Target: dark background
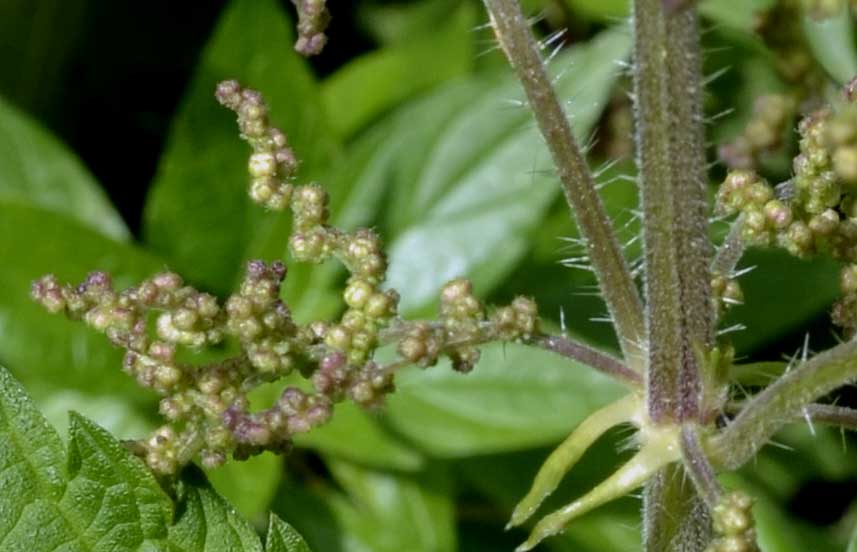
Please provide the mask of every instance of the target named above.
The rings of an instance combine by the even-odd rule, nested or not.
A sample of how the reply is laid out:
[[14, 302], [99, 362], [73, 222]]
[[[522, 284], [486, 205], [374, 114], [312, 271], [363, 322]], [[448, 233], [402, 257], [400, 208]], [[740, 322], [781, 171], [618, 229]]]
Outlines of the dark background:
[[[1, 0], [0, 11], [0, 94], [31, 114], [63, 140], [79, 156], [105, 188], [133, 232], [139, 236], [141, 211], [146, 190], [153, 177], [170, 123], [201, 52], [226, 2], [222, 0], [179, 2], [167, 0], [140, 2], [105, 0]], [[355, 24], [355, 2], [333, 2], [336, 12], [329, 29], [336, 38], [310, 63], [319, 75], [328, 74], [348, 60], [373, 47], [372, 39]], [[281, 4], [295, 16], [291, 1], [281, 0]]]

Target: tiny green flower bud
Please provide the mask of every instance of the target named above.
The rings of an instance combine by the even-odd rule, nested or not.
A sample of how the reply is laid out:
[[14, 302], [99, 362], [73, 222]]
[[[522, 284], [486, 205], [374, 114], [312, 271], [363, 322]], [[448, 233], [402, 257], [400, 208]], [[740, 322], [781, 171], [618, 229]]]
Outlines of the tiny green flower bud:
[[268, 152], [253, 153], [249, 158], [248, 168], [250, 175], [254, 178], [274, 177], [276, 173], [276, 160], [274, 155]]
[[344, 295], [345, 302], [350, 308], [358, 309], [362, 308], [373, 296], [373, 287], [365, 281], [359, 279], [355, 279], [347, 286]]

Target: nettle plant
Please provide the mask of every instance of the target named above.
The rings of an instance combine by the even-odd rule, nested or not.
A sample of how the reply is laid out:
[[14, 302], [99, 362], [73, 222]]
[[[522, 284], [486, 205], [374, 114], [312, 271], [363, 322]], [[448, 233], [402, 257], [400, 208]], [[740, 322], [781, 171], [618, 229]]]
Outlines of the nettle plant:
[[[237, 114], [240, 135], [249, 145], [249, 195], [271, 236], [287, 236], [289, 260], [247, 260], [237, 287], [225, 300], [187, 283], [177, 272], [160, 271], [130, 286], [116, 286], [107, 270], [94, 271], [76, 285], [49, 274], [32, 283], [31, 297], [48, 311], [81, 320], [124, 351], [123, 371], [157, 395], [163, 423], [147, 438], [120, 442], [81, 415], [72, 415], [68, 450], [7, 371], [0, 372], [0, 545], [5, 550], [77, 549], [262, 550], [257, 534], [189, 465], [196, 461], [207, 470], [268, 452], [285, 453], [336, 419], [349, 404], [384, 413], [386, 396], [396, 397], [396, 377], [410, 365], [433, 373], [444, 358], [458, 378], [478, 378], [481, 350], [541, 350], [570, 370], [591, 369], [616, 382], [609, 395], [616, 399], [586, 416], [544, 462], [510, 516], [509, 528], [528, 523], [578, 463], [585, 470], [588, 450], [615, 426], [632, 427], [624, 442], [633, 453], [617, 469], [574, 500], [538, 520], [518, 550], [529, 550], [564, 530], [574, 535], [576, 518], [642, 488], [642, 543], [646, 551], [727, 552], [758, 550], [752, 491], [728, 474], [751, 462], [782, 427], [794, 423], [855, 428], [857, 411], [829, 400], [829, 394], [857, 378], [857, 210], [857, 95], [852, 82], [834, 94], [823, 72], [805, 59], [811, 46], [792, 41], [801, 31], [775, 23], [806, 10], [816, 19], [846, 18], [844, 2], [783, 3], [770, 8], [761, 29], [769, 46], [791, 61], [778, 68], [794, 88], [759, 97], [745, 130], [718, 149], [728, 171], [712, 203], [706, 147], [701, 46], [696, 2], [676, 0], [634, 0], [630, 22], [633, 125], [640, 207], [627, 230], [612, 221], [559, 95], [565, 76], [550, 77], [542, 51], [551, 47], [556, 37], [537, 42], [517, 0], [484, 0], [493, 34], [519, 79], [579, 231], [573, 242], [580, 254], [565, 263], [592, 269], [621, 353], [548, 329], [533, 298], [520, 294], [504, 305], [486, 306], [463, 273], [440, 287], [436, 316], [405, 317], [396, 284], [410, 284], [400, 276], [392, 276], [380, 233], [331, 210], [328, 190], [299, 173], [303, 152], [289, 144], [260, 92], [228, 79], [216, 85], [216, 101]], [[717, 331], [730, 308], [744, 300], [738, 267], [747, 246], [782, 249], [801, 259], [829, 258], [841, 264], [841, 294], [831, 318], [843, 330], [841, 343], [825, 351], [765, 367], [780, 374], [760, 384], [757, 365], [737, 365], [729, 334]], [[297, 51], [309, 55], [322, 50], [329, 16], [322, 1], [299, 2]], [[774, 186], [764, 178], [766, 158], [788, 150], [791, 123], [796, 117], [798, 141], [790, 178]], [[345, 308], [315, 299], [294, 310], [286, 299], [293, 270], [309, 295], [315, 285], [335, 289]], [[265, 550], [308, 550], [292, 527], [272, 515]], [[354, 417], [341, 434], [314, 442], [321, 450], [348, 450], [347, 433], [372, 419]], [[331, 462], [337, 478], [364, 490], [363, 500], [372, 503], [372, 481], [357, 484], [355, 468]], [[436, 550], [453, 547], [434, 526], [422, 534], [420, 548]], [[631, 262], [618, 234], [642, 237], [641, 262]], [[368, 448], [378, 447], [382, 455], [412, 458], [373, 431]], [[624, 31], [608, 31], [593, 48], [625, 50]], [[711, 216], [734, 217], [722, 243], [715, 245]], [[384, 533], [386, 524], [409, 523], [391, 512], [364, 531]], [[281, 512], [300, 510], [300, 495], [285, 493]], [[153, 236], [154, 241], [180, 250], [181, 235]], [[347, 272], [300, 269], [337, 261]], [[428, 233], [445, 231], [443, 216], [426, 224]], [[198, 273], [192, 278], [212, 290], [223, 286]], [[226, 28], [245, 29], [240, 9]], [[466, 107], [475, 90], [464, 87], [458, 101]], [[205, 209], [206, 184], [200, 184], [200, 209]], [[422, 439], [445, 439], [442, 429]], [[442, 505], [429, 515], [448, 515]]]

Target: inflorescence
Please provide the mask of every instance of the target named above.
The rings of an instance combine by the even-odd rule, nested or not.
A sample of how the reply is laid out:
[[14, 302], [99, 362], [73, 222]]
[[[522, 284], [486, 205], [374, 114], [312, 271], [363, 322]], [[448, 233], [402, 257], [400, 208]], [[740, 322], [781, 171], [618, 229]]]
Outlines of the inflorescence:
[[716, 536], [706, 549], [706, 552], [758, 552], [759, 550], [756, 540], [756, 533], [754, 525], [754, 519], [751, 512], [753, 501], [751, 497], [742, 491], [734, 491], [722, 496], [720, 501], [713, 509], [712, 514], [713, 528]]
[[298, 37], [295, 46], [295, 50], [305, 56], [317, 55], [322, 51], [327, 41], [327, 37], [324, 32], [328, 25], [331, 17], [326, 5], [326, 0], [292, 0], [298, 12], [298, 23], [297, 27]]
[[[124, 370], [142, 385], [161, 394], [160, 412], [169, 422], [134, 447], [157, 474], [172, 474], [198, 456], [207, 468], [223, 464], [229, 455], [241, 460], [266, 450], [282, 453], [290, 448], [293, 437], [329, 421], [335, 404], [347, 399], [367, 408], [377, 407], [393, 388], [394, 373], [404, 365], [433, 366], [443, 356], [450, 357], [454, 370], [469, 372], [479, 359], [479, 345], [491, 341], [528, 341], [539, 337], [536, 303], [525, 297], [516, 297], [510, 305], [488, 311], [474, 295], [470, 281], [456, 278], [441, 289], [439, 319], [431, 321], [406, 321], [397, 316], [398, 292], [383, 287], [387, 266], [379, 235], [365, 227], [350, 233], [328, 225], [328, 194], [317, 184], [297, 185], [294, 178], [299, 165], [282, 131], [270, 125], [267, 106], [258, 92], [243, 88], [235, 81], [224, 81], [217, 86], [217, 101], [237, 113], [241, 135], [252, 147], [248, 168], [251, 179], [249, 194], [254, 202], [274, 211], [292, 210], [293, 224], [288, 243], [292, 258], [298, 262], [319, 263], [335, 257], [350, 272], [342, 295], [346, 307], [338, 320], [297, 324], [279, 293], [287, 271], [283, 262], [249, 261], [240, 288], [222, 303], [216, 297], [188, 286], [177, 273], [163, 272], [125, 290], [116, 291], [108, 274], [94, 271], [78, 286], [63, 284], [50, 274], [33, 283], [31, 296], [52, 313], [63, 313], [105, 334], [112, 343], [125, 349]], [[306, 386], [288, 385], [270, 408], [251, 412], [249, 393], [263, 384], [279, 381], [295, 373], [305, 378]], [[213, 364], [197, 365], [181, 361], [180, 348], [195, 350], [219, 344], [239, 345], [241, 354]], [[386, 344], [394, 344], [399, 357], [386, 365], [374, 361], [375, 350]]]
[[761, 247], [780, 246], [801, 259], [824, 254], [845, 264], [841, 276], [842, 299], [833, 309], [833, 320], [852, 334], [857, 328], [857, 249], [853, 246], [857, 238], [857, 104], [848, 96], [809, 114], [799, 124], [799, 154], [793, 161], [793, 179], [774, 187], [752, 170], [734, 170], [728, 174], [718, 193], [718, 209], [725, 215], [741, 213], [741, 234], [747, 244]]

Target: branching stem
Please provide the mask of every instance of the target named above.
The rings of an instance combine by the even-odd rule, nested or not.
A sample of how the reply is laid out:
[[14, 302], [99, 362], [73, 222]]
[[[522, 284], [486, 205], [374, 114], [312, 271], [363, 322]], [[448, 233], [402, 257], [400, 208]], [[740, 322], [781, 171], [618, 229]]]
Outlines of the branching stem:
[[719, 248], [711, 265], [711, 273], [728, 277], [733, 272], [744, 253], [745, 249], [744, 241], [741, 234], [744, 223], [745, 216], [742, 212], [731, 224], [728, 234]]
[[715, 471], [708, 459], [703, 448], [698, 427], [689, 423], [680, 429], [680, 440], [684, 467], [694, 484], [700, 497], [702, 497], [708, 507], [712, 509], [719, 503], [722, 494], [722, 490], [717, 480]]
[[707, 232], [704, 155], [702, 129], [698, 33], [695, 10], [689, 8], [667, 16], [661, 0], [635, 0], [634, 5], [634, 78], [638, 155], [644, 223], [647, 310], [646, 314], [648, 351], [647, 388], [649, 414], [656, 423], [695, 419], [700, 415], [701, 376], [694, 348], [711, 346], [713, 321], [710, 306], [710, 248]]
[[626, 362], [630, 366], [641, 371], [644, 355], [641, 350], [644, 336], [644, 323], [642, 303], [613, 228], [595, 186], [594, 179], [574, 138], [565, 113], [552, 86], [528, 24], [516, 0], [484, 0], [501, 46], [522, 84], [539, 127], [556, 165], [566, 199], [574, 213], [577, 224], [588, 245], [588, 252], [609, 310], [613, 319]]
[[837, 346], [814, 357], [788, 372], [749, 401], [743, 409], [727, 428], [712, 441], [709, 451], [714, 462], [729, 469], [736, 469], [755, 455], [758, 450], [783, 426], [802, 414], [804, 408], [818, 398], [843, 385], [857, 379], [857, 341], [850, 341]]

